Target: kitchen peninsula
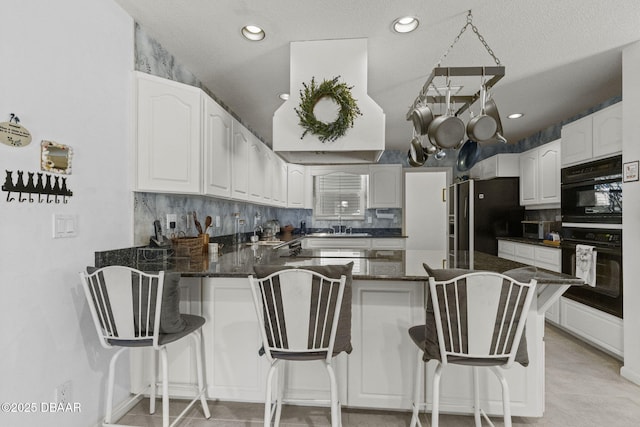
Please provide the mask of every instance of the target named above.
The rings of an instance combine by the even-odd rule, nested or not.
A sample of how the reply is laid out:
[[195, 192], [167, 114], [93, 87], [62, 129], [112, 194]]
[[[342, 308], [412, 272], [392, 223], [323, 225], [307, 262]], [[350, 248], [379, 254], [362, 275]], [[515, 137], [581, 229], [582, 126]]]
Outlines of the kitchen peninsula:
[[[111, 264], [129, 265], [144, 270], [181, 271], [181, 312], [201, 314], [208, 320], [203, 330], [208, 394], [209, 399], [262, 402], [267, 364], [258, 354], [260, 338], [247, 276], [253, 273], [253, 265], [308, 266], [353, 262], [352, 337], [353, 351], [350, 355], [340, 354], [335, 361], [343, 406], [408, 410], [410, 406], [416, 350], [408, 335], [409, 327], [424, 323], [427, 276], [422, 263], [435, 267], [441, 266], [445, 255], [439, 251], [411, 250], [303, 249], [296, 254], [285, 247], [277, 249], [264, 245], [246, 245], [227, 248], [206, 258], [149, 260], [149, 249], [135, 248], [96, 253], [96, 267]], [[544, 310], [570, 286], [582, 284], [578, 279], [477, 252], [474, 269], [506, 272], [520, 280], [538, 279], [538, 300], [533, 302], [528, 318], [526, 333], [530, 363], [526, 369], [517, 364], [506, 373], [511, 385], [512, 415], [541, 417], [544, 410]], [[449, 366], [444, 374], [455, 387], [442, 386], [441, 411], [470, 413], [472, 405], [471, 371], [460, 366]], [[293, 363], [287, 379], [290, 399], [327, 398], [328, 385], [324, 374]], [[192, 374], [190, 346], [186, 343], [170, 348], [172, 382], [188, 382]], [[494, 378], [487, 376], [488, 384], [486, 408], [488, 413], [501, 413], [500, 387]], [[144, 384], [145, 355], [139, 353], [132, 361], [132, 386], [134, 390]], [[427, 381], [424, 403], [431, 407], [431, 383]], [[434, 369], [429, 363], [426, 373], [429, 379]], [[179, 397], [181, 391], [175, 387], [170, 393]]]

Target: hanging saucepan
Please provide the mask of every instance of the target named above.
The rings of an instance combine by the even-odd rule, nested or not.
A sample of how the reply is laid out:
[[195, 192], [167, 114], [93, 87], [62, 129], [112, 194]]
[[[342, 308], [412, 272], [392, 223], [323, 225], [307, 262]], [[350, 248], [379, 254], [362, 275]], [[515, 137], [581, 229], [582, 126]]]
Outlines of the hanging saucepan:
[[462, 120], [453, 114], [450, 107], [450, 82], [448, 84], [446, 99], [446, 109], [445, 114], [435, 118], [429, 125], [428, 132], [429, 139], [434, 146], [444, 149], [455, 148], [462, 142], [465, 132], [465, 126]]
[[470, 169], [477, 162], [479, 155], [479, 147], [477, 142], [472, 140], [467, 140], [463, 145], [459, 151], [457, 159], [457, 171], [466, 171]]
[[412, 151], [413, 150], [409, 149], [408, 154], [408, 164], [413, 167], [418, 167], [423, 166], [426, 160], [426, 157], [422, 162], [418, 162], [413, 159], [412, 156]]
[[503, 143], [509, 142], [504, 138], [503, 134], [504, 134], [502, 125], [501, 121], [495, 101], [488, 95], [485, 105], [485, 110], [486, 114], [494, 119], [496, 123], [496, 131], [494, 137], [491, 139]]
[[411, 142], [409, 152], [409, 158], [411, 161], [419, 166], [421, 166], [425, 163], [426, 159], [426, 154], [425, 156], [424, 150], [421, 144], [420, 138], [414, 135]]
[[486, 90], [484, 81], [483, 80], [480, 91], [481, 110], [479, 115], [471, 118], [468, 123], [466, 129], [467, 136], [472, 140], [480, 143], [485, 142], [493, 138], [497, 130], [497, 124], [494, 118], [486, 114], [485, 104], [486, 98]]
[[412, 111], [411, 116], [415, 131], [420, 135], [424, 135], [427, 134], [429, 125], [433, 119], [433, 114], [429, 106], [422, 102], [422, 98], [420, 104]]

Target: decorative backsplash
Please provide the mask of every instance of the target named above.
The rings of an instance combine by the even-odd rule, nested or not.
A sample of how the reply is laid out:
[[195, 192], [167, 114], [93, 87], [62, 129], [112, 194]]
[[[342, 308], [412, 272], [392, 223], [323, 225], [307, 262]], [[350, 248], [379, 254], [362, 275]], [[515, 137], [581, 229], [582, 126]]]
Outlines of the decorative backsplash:
[[[153, 220], [160, 220], [164, 233], [170, 238], [172, 233], [189, 236], [197, 235], [193, 222], [189, 219], [192, 212], [196, 212], [198, 218], [202, 223], [207, 215], [213, 217], [213, 224], [208, 233], [213, 237], [235, 234], [235, 213], [239, 213], [244, 223], [241, 227], [240, 233], [251, 233], [254, 229], [254, 221], [261, 225], [268, 221], [275, 219], [279, 221], [281, 227], [291, 225], [296, 229], [300, 227], [301, 221], [305, 221], [307, 229], [314, 230], [329, 228], [338, 221], [314, 221], [312, 209], [299, 209], [271, 207], [242, 202], [192, 195], [182, 195], [140, 192], [134, 194], [134, 241], [136, 245], [148, 244], [150, 236], [154, 235]], [[372, 222], [360, 221], [345, 221], [344, 224], [355, 229], [398, 229], [398, 235], [402, 226], [402, 209], [388, 209], [386, 213], [391, 214], [391, 218], [377, 218], [374, 208], [366, 211], [366, 216], [371, 218]], [[166, 214], [177, 214], [176, 228], [172, 230], [166, 230]], [[220, 217], [220, 226], [216, 228], [216, 217]]]

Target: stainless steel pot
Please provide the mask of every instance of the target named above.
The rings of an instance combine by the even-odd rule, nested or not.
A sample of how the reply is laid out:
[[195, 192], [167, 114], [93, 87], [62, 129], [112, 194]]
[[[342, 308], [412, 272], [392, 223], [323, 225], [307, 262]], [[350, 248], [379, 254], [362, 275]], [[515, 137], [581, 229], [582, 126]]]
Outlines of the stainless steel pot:
[[426, 160], [426, 158], [421, 162], [416, 161], [412, 156], [412, 151], [413, 150], [409, 149], [408, 154], [408, 162], [410, 166], [414, 167], [418, 167], [423, 166]]
[[416, 133], [420, 135], [424, 135], [427, 134], [429, 125], [434, 117], [432, 112], [429, 106], [425, 105], [420, 105], [414, 109], [411, 114], [411, 117]]
[[445, 149], [458, 147], [464, 138], [465, 132], [465, 126], [462, 120], [458, 117], [452, 114], [450, 107], [450, 98], [451, 90], [448, 86], [446, 98], [446, 113], [436, 118], [429, 124], [428, 131], [429, 139], [433, 145], [439, 148]]
[[467, 125], [466, 130], [467, 136], [472, 140], [478, 142], [484, 142], [493, 138], [497, 130], [497, 124], [494, 118], [486, 114], [485, 106], [486, 100], [486, 89], [483, 81], [483, 83], [480, 90], [481, 108], [480, 114], [470, 119]]
[[485, 110], [486, 114], [494, 119], [496, 123], [496, 131], [494, 136], [491, 140], [503, 143], [508, 143], [507, 139], [503, 135], [504, 133], [501, 121], [495, 101], [488, 95], [485, 105]]
[[420, 140], [416, 135], [412, 139], [409, 152], [409, 158], [413, 160], [413, 162], [421, 166], [426, 160], [426, 156]]

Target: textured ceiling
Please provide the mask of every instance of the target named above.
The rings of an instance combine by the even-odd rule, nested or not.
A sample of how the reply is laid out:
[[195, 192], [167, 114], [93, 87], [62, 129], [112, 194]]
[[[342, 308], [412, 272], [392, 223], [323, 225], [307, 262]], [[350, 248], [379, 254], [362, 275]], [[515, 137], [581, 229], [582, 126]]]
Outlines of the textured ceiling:
[[[289, 42], [296, 41], [353, 38], [367, 38], [369, 64], [368, 93], [383, 109], [386, 115], [386, 149], [408, 149], [412, 128], [405, 116], [429, 74], [466, 22], [467, 10], [472, 9], [473, 22], [506, 69], [506, 74], [493, 89], [507, 139], [514, 142], [621, 93], [621, 51], [624, 46], [640, 39], [640, 2], [636, 0], [603, 1], [599, 0], [461, 0], [457, 1], [409, 0], [189, 0], [116, 0], [142, 27], [146, 33], [156, 39], [271, 146], [273, 114], [281, 103], [277, 94], [289, 91]], [[443, 66], [488, 66], [496, 64], [469, 27], [443, 62]], [[421, 21], [418, 30], [401, 36], [391, 30], [392, 20], [403, 15], [414, 15]], [[241, 37], [239, 28], [248, 24], [261, 26], [268, 36], [261, 42], [248, 42]], [[520, 120], [506, 120], [506, 114], [518, 111], [526, 115]]]

